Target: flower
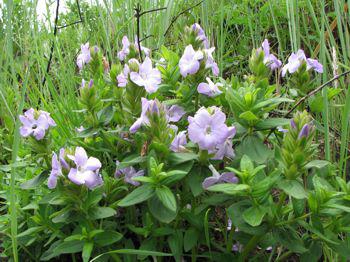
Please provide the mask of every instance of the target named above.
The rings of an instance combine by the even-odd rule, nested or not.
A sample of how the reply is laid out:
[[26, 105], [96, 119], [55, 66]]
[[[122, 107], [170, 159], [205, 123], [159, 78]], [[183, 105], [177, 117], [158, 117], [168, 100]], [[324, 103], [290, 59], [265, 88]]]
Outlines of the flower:
[[56, 125], [55, 121], [51, 118], [49, 113], [44, 111], [42, 111], [36, 112], [39, 114], [37, 118], [35, 116], [35, 109], [31, 108], [25, 112], [24, 115], [20, 115], [19, 118], [22, 124], [20, 128], [20, 132], [21, 136], [26, 137], [32, 135], [37, 139], [35, 140], [40, 140], [44, 138], [46, 130], [48, 130], [50, 126], [56, 126]]
[[127, 36], [123, 36], [122, 41], [122, 50], [118, 52], [117, 56], [120, 61], [124, 61], [124, 60], [130, 52], [130, 43]]
[[209, 42], [206, 36], [204, 31], [198, 23], [196, 23], [191, 26], [193, 27], [191, 27], [194, 32], [197, 33], [197, 39], [202, 42], [205, 48], [208, 48], [209, 46]]
[[124, 87], [126, 86], [128, 82], [128, 78], [130, 71], [129, 67], [126, 63], [123, 70], [124, 71], [120, 73], [117, 77], [118, 87]]
[[57, 183], [58, 176], [62, 175], [62, 169], [60, 161], [59, 161], [57, 156], [56, 153], [53, 153], [52, 160], [52, 169], [48, 179], [48, 188], [52, 189], [56, 187]]
[[142, 107], [142, 111], [140, 116], [133, 124], [129, 129], [131, 133], [135, 133], [142, 125], [146, 125], [149, 124], [149, 120], [147, 114], [150, 113], [159, 113], [159, 109], [157, 103], [159, 101], [155, 100], [148, 100], [145, 98], [141, 98]]
[[205, 49], [204, 48], [204, 52], [206, 56], [205, 68], [207, 69], [211, 69], [214, 76], [218, 76], [219, 74], [219, 68], [212, 55], [215, 50], [215, 47], [211, 47], [213, 48]]
[[301, 66], [305, 61], [307, 66], [307, 70], [312, 69], [319, 73], [323, 73], [323, 65], [318, 62], [317, 60], [309, 58], [306, 58], [305, 52], [301, 49], [296, 52], [298, 53], [292, 53], [288, 59], [288, 63], [282, 68], [282, 76], [284, 77], [286, 74], [288, 72], [292, 74], [297, 71], [300, 66]]
[[[141, 45], [141, 42], [140, 44], [141, 52], [144, 52], [145, 56], [149, 57], [147, 56], [149, 56], [151, 51], [150, 49], [145, 47]], [[139, 51], [138, 46], [138, 38], [136, 34], [135, 39], [135, 46], [137, 51]]]
[[265, 39], [262, 44], [262, 48], [259, 48], [257, 51], [259, 54], [262, 50], [264, 53], [264, 64], [268, 66], [271, 70], [274, 70], [280, 67], [281, 67], [282, 63], [280, 60], [278, 60], [276, 56], [272, 54], [270, 54], [270, 47], [269, 43], [267, 39]]
[[217, 150], [213, 158], [211, 159], [217, 160], [221, 160], [225, 157], [232, 158], [230, 159], [234, 158], [235, 154], [233, 149], [232, 146], [232, 138], [235, 136], [236, 132], [236, 128], [234, 127], [229, 127], [228, 130], [227, 137], [224, 143], [217, 145], [216, 150]]
[[168, 122], [178, 122], [186, 112], [185, 112], [183, 108], [177, 105], [173, 105], [168, 109], [166, 110], [166, 114]]
[[226, 183], [236, 183], [238, 182], [238, 178], [235, 176], [233, 172], [225, 172], [221, 174], [211, 165], [209, 165], [209, 168], [212, 172], [212, 176], [205, 178], [205, 179], [202, 184], [203, 188], [206, 189], [215, 184]]
[[89, 43], [84, 44], [86, 45], [82, 44], [81, 47], [81, 53], [78, 55], [76, 63], [80, 70], [82, 69], [84, 65], [89, 63], [91, 59], [90, 49], [89, 47]]
[[309, 124], [305, 124], [300, 131], [298, 135], [298, 139], [302, 139], [303, 137], [307, 137], [309, 135], [311, 127]]
[[184, 53], [179, 61], [180, 72], [183, 77], [185, 77], [189, 74], [192, 75], [198, 72], [198, 71], [200, 67], [200, 60], [203, 59], [203, 53], [200, 51], [196, 51], [194, 50], [192, 45], [188, 45], [185, 49]]
[[67, 170], [70, 170], [70, 166], [69, 165], [65, 159], [65, 149], [63, 148], [61, 148], [59, 152], [59, 159], [61, 167], [62, 167]]
[[161, 82], [161, 74], [159, 70], [155, 68], [152, 68], [152, 62], [150, 58], [146, 57], [144, 62], [139, 66], [139, 72], [132, 72], [130, 73], [130, 77], [131, 81], [132, 81], [139, 86], [144, 86], [147, 92], [151, 94], [152, 93], [156, 92]]
[[135, 186], [139, 186], [141, 184], [137, 181], [134, 181], [133, 178], [136, 177], [140, 176], [144, 176], [144, 170], [142, 170], [136, 171], [134, 167], [131, 166], [120, 169], [118, 167], [120, 163], [118, 162], [120, 161], [116, 161], [117, 168], [115, 174], [116, 179], [117, 178], [124, 174], [124, 181]]
[[218, 87], [223, 85], [220, 83], [214, 84], [211, 80], [211, 79], [207, 77], [206, 79], [208, 83], [209, 84], [203, 82], [198, 85], [197, 89], [198, 93], [200, 93], [206, 95], [210, 97], [214, 97], [222, 93], [222, 92]]
[[277, 129], [277, 131], [283, 133], [287, 133], [288, 131], [289, 130], [282, 127], [283, 126], [278, 126]]
[[[83, 78], [81, 84], [81, 89], [87, 88], [86, 87], [86, 82]], [[91, 88], [93, 85], [93, 79], [90, 79], [89, 83], [88, 84], [88, 88]]]
[[187, 143], [186, 135], [186, 131], [180, 131], [175, 137], [171, 143], [170, 148], [171, 151], [176, 152], [181, 152], [185, 150], [185, 147], [184, 147]]
[[103, 183], [102, 179], [99, 173], [101, 166], [101, 162], [97, 158], [91, 157], [88, 158], [87, 154], [84, 148], [80, 147], [76, 147], [75, 155], [68, 155], [68, 158], [75, 162], [76, 168], [71, 168], [68, 177], [72, 182], [78, 185], [82, 185], [84, 184], [90, 189], [92, 189], [99, 185]]
[[193, 142], [198, 144], [200, 149], [205, 150], [212, 150], [216, 148], [220, 144], [224, 143], [228, 136], [229, 130], [225, 123], [226, 117], [224, 113], [217, 107], [214, 106], [209, 108], [209, 110], [203, 107], [199, 109], [196, 113], [194, 117], [188, 117], [189, 124], [188, 129], [189, 138]]

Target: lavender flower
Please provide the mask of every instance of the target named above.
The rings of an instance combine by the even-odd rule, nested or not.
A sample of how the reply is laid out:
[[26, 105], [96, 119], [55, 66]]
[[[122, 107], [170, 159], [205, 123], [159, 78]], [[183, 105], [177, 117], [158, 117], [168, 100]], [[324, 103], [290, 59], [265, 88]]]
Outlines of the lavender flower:
[[124, 66], [123, 72], [120, 73], [117, 77], [118, 87], [124, 87], [126, 86], [128, 82], [128, 78], [130, 71], [129, 67], [126, 63]]
[[124, 60], [130, 52], [130, 43], [127, 36], [123, 36], [122, 41], [122, 50], [118, 52], [118, 54], [117, 55], [120, 61], [124, 61]]
[[265, 39], [262, 44], [262, 48], [259, 48], [257, 51], [259, 54], [262, 50], [264, 53], [264, 64], [269, 67], [272, 71], [282, 66], [282, 62], [276, 58], [276, 56], [270, 53], [270, 47], [269, 43], [267, 39]]
[[203, 82], [198, 85], [197, 89], [198, 93], [200, 93], [206, 95], [210, 97], [214, 97], [222, 93], [222, 92], [218, 87], [223, 85], [220, 83], [214, 84], [211, 80], [211, 79], [207, 77], [206, 79], [208, 83], [209, 84]]
[[278, 126], [277, 129], [277, 131], [283, 133], [287, 133], [288, 131], [289, 130], [282, 127], [283, 126]]
[[53, 153], [52, 160], [52, 169], [48, 179], [48, 188], [52, 189], [56, 187], [57, 183], [57, 180], [60, 175], [62, 175], [62, 170], [60, 161], [59, 161], [57, 156], [56, 153]]
[[209, 42], [206, 36], [204, 31], [198, 23], [194, 23], [196, 24], [193, 24], [191, 28], [192, 28], [192, 29], [197, 35], [197, 40], [198, 40], [202, 42], [205, 48], [209, 48]]
[[149, 120], [147, 114], [150, 113], [158, 113], [159, 111], [158, 105], [157, 104], [157, 100], [148, 100], [145, 98], [141, 98], [142, 108], [141, 116], [139, 117], [129, 129], [131, 133], [135, 133], [142, 125], [147, 125], [149, 124]]
[[173, 105], [168, 109], [166, 110], [166, 114], [168, 122], [178, 122], [186, 112], [185, 112], [183, 108], [177, 105]]
[[130, 77], [131, 81], [132, 81], [139, 86], [144, 86], [147, 92], [151, 94], [152, 93], [156, 92], [161, 82], [161, 74], [159, 70], [155, 68], [152, 68], [152, 62], [150, 58], [146, 57], [144, 62], [139, 66], [139, 72], [132, 72], [130, 73]]
[[89, 47], [89, 43], [84, 44], [86, 45], [82, 44], [81, 47], [81, 53], [78, 55], [76, 63], [80, 70], [82, 69], [84, 65], [89, 63], [91, 59], [90, 49]]
[[217, 145], [216, 149], [217, 151], [212, 159], [217, 160], [221, 160], [225, 157], [227, 157], [231, 159], [233, 159], [235, 155], [234, 151], [232, 147], [232, 138], [235, 136], [236, 132], [236, 128], [234, 127], [229, 127], [228, 130], [227, 137], [224, 143]]
[[20, 132], [21, 136], [26, 137], [32, 135], [37, 139], [35, 140], [40, 140], [44, 138], [46, 130], [48, 130], [50, 126], [56, 126], [56, 125], [55, 121], [51, 118], [49, 113], [44, 111], [39, 111], [36, 115], [39, 114], [37, 118], [36, 118], [35, 113], [35, 109], [31, 108], [24, 113], [24, 115], [20, 115], [19, 118], [22, 124], [20, 128]]
[[90, 189], [92, 189], [99, 185], [103, 184], [102, 178], [99, 173], [101, 166], [101, 162], [97, 158], [91, 157], [88, 158], [86, 151], [81, 147], [76, 147], [75, 155], [68, 155], [68, 158], [75, 162], [76, 168], [71, 168], [68, 177], [72, 182], [78, 185], [82, 185], [84, 184]]
[[186, 131], [182, 131], [178, 133], [173, 140], [170, 146], [170, 150], [174, 152], [181, 152], [185, 150], [185, 146], [187, 143], [186, 135]]
[[212, 172], [212, 176], [205, 179], [202, 184], [203, 188], [206, 189], [215, 184], [226, 183], [236, 183], [238, 182], [238, 178], [235, 176], [233, 172], [226, 172], [221, 174], [211, 165], [210, 164], [209, 168]]
[[214, 76], [218, 76], [219, 74], [219, 68], [212, 55], [215, 50], [215, 47], [211, 47], [213, 48], [205, 49], [204, 48], [204, 52], [206, 56], [205, 68], [207, 69], [211, 69]]
[[306, 56], [303, 50], [298, 50], [297, 53], [292, 53], [288, 59], [288, 63], [282, 68], [282, 76], [283, 78], [286, 74], [288, 72], [292, 74], [296, 72], [303, 63], [306, 63], [307, 67], [307, 70], [312, 69], [319, 73], [323, 73], [323, 66], [317, 60], [309, 58], [306, 58]]
[[225, 123], [226, 117], [224, 113], [217, 107], [213, 106], [209, 110], [203, 107], [199, 109], [196, 113], [194, 117], [188, 117], [189, 122], [188, 131], [189, 137], [191, 141], [198, 144], [200, 149], [205, 150], [212, 150], [216, 148], [220, 144], [224, 143], [228, 136], [229, 130]]
[[137, 181], [134, 181], [133, 178], [136, 177], [140, 176], [144, 176], [144, 170], [142, 170], [136, 171], [134, 167], [132, 167], [132, 166], [120, 169], [118, 168], [119, 164], [119, 161], [116, 161], [117, 168], [115, 174], [116, 179], [117, 178], [124, 174], [124, 180], [125, 182], [135, 186], [139, 186], [141, 184]]
[[296, 129], [297, 127], [295, 122], [294, 119], [291, 119], [290, 124], [293, 129]]
[[[81, 89], [87, 88], [86, 87], [86, 82], [83, 78], [81, 84]], [[93, 85], [93, 79], [90, 79], [89, 83], [88, 84], [88, 88], [90, 89]]]
[[59, 159], [61, 167], [62, 167], [67, 170], [70, 170], [70, 166], [69, 165], [65, 159], [65, 149], [63, 148], [61, 148], [59, 152]]
[[307, 137], [309, 135], [311, 127], [310, 124], [305, 124], [300, 131], [298, 135], [298, 139], [302, 139], [303, 137]]
[[183, 77], [185, 77], [189, 74], [192, 75], [198, 72], [198, 71], [200, 67], [200, 60], [203, 59], [203, 53], [200, 51], [196, 51], [194, 50], [192, 45], [188, 45], [185, 49], [184, 53], [179, 61], [180, 72]]

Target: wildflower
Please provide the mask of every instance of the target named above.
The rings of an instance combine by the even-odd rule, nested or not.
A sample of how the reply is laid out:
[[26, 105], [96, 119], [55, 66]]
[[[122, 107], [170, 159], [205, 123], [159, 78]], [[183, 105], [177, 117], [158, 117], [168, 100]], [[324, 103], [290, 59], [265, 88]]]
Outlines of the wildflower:
[[316, 59], [306, 58], [306, 56], [303, 50], [298, 50], [297, 53], [292, 53], [288, 59], [288, 63], [282, 68], [282, 76], [284, 77], [287, 72], [291, 73], [292, 74], [298, 70], [300, 66], [305, 62], [307, 66], [307, 70], [312, 69], [314, 69], [316, 72], [321, 73], [323, 72], [323, 66]]
[[89, 47], [89, 43], [84, 44], [86, 45], [82, 44], [81, 47], [81, 53], [79, 54], [77, 58], [77, 62], [76, 63], [80, 70], [82, 69], [84, 65], [89, 63], [91, 59], [90, 49]]
[[177, 105], [173, 105], [168, 109], [166, 110], [166, 114], [168, 122], [178, 122], [182, 117], [185, 113], [184, 109], [181, 107]]
[[276, 56], [270, 53], [270, 47], [269, 43], [267, 39], [265, 39], [262, 44], [262, 48], [260, 48], [256, 51], [260, 53], [262, 50], [264, 53], [264, 64], [270, 68], [272, 70], [274, 70], [280, 67], [281, 67], [282, 63], [280, 60], [278, 60]]
[[205, 179], [202, 184], [203, 188], [206, 189], [215, 184], [226, 183], [236, 183], [238, 182], [238, 178], [235, 176], [233, 172], [225, 172], [221, 174], [211, 165], [210, 164], [209, 168], [212, 172], [212, 176]]
[[[83, 78], [81, 84], [81, 89], [87, 88], [86, 87], [86, 82]], [[93, 85], [93, 79], [90, 79], [89, 83], [88, 84], [88, 88], [91, 88]]]
[[206, 79], [208, 83], [203, 83], [203, 82], [198, 85], [197, 90], [200, 93], [206, 95], [210, 97], [214, 97], [222, 93], [222, 92], [218, 87], [223, 85], [220, 83], [214, 84], [211, 80], [211, 79], [207, 77]]
[[206, 56], [205, 68], [207, 69], [211, 69], [214, 76], [218, 76], [219, 74], [219, 68], [217, 64], [214, 59], [213, 55], [212, 55], [215, 50], [215, 47], [211, 47], [213, 48], [205, 49], [204, 48], [204, 52]]
[[187, 45], [185, 49], [184, 53], [179, 61], [180, 72], [183, 77], [185, 77], [189, 74], [192, 75], [198, 72], [198, 71], [200, 67], [200, 60], [203, 59], [203, 53], [200, 51], [195, 51], [192, 46], [193, 45]]
[[146, 57], [144, 62], [139, 66], [139, 70], [137, 74], [137, 72], [132, 72], [130, 73], [130, 77], [131, 81], [132, 81], [139, 86], [144, 86], [147, 92], [151, 94], [152, 93], [156, 92], [161, 82], [161, 74], [159, 70], [155, 68], [152, 68], [152, 62], [150, 58]]
[[205, 48], [209, 48], [209, 42], [207, 37], [206, 36], [204, 31], [198, 23], [194, 23], [196, 24], [193, 24], [191, 28], [192, 28], [192, 29], [197, 35], [197, 39], [202, 42]]
[[124, 174], [124, 181], [135, 186], [139, 186], [141, 184], [137, 181], [134, 181], [133, 178], [136, 177], [140, 176], [144, 176], [144, 170], [142, 170], [136, 171], [134, 167], [130, 166], [125, 168], [120, 169], [118, 168], [119, 164], [119, 161], [116, 161], [117, 168], [115, 174], [116, 179], [117, 178]]
[[307, 137], [309, 135], [311, 126], [309, 125], [311, 124], [305, 124], [300, 131], [298, 135], [298, 139], [300, 139], [304, 137]]
[[71, 168], [68, 177], [72, 182], [78, 185], [82, 185], [84, 184], [90, 189], [92, 189], [99, 185], [103, 183], [102, 179], [99, 173], [101, 166], [101, 162], [97, 158], [91, 157], [88, 158], [87, 154], [84, 148], [80, 147], [76, 147], [75, 155], [68, 155], [68, 158], [75, 162], [76, 168]]
[[62, 175], [62, 170], [60, 161], [59, 161], [57, 156], [56, 153], [53, 153], [52, 160], [52, 169], [48, 179], [48, 188], [52, 189], [56, 187], [57, 183], [57, 180], [60, 175]]
[[289, 130], [282, 127], [283, 126], [278, 126], [277, 129], [277, 131], [283, 133], [287, 133], [288, 131]]
[[225, 157], [232, 158], [230, 159], [234, 158], [235, 154], [233, 149], [232, 146], [232, 138], [235, 136], [236, 132], [236, 128], [234, 127], [229, 127], [228, 130], [227, 137], [224, 143], [217, 145], [216, 149], [217, 151], [212, 159], [217, 160], [221, 160]]
[[118, 87], [124, 87], [126, 86], [128, 82], [128, 78], [130, 71], [129, 67], [126, 63], [123, 70], [124, 71], [120, 73], [117, 77]]
[[70, 170], [70, 166], [69, 165], [65, 159], [65, 149], [63, 148], [61, 148], [59, 152], [59, 159], [61, 167], [62, 167], [67, 170]]
[[180, 152], [184, 151], [185, 147], [185, 146], [187, 143], [186, 135], [186, 131], [180, 131], [175, 137], [171, 143], [170, 148], [171, 151], [176, 152]]
[[195, 143], [198, 143], [200, 149], [205, 150], [210, 150], [214, 149], [218, 145], [224, 143], [227, 138], [229, 131], [228, 127], [225, 123], [226, 117], [224, 113], [217, 107], [214, 106], [209, 108], [209, 110], [203, 107], [199, 109], [196, 113], [194, 117], [188, 117], [189, 124], [188, 128], [188, 132], [190, 140]]
[[122, 50], [118, 52], [118, 54], [117, 55], [120, 61], [124, 61], [124, 60], [130, 52], [130, 43], [127, 36], [123, 36], [122, 41]]
[[20, 115], [19, 118], [22, 124], [20, 128], [20, 132], [21, 136], [26, 137], [32, 135], [37, 139], [35, 140], [40, 140], [44, 138], [46, 130], [48, 130], [50, 126], [56, 126], [56, 125], [55, 121], [51, 118], [49, 113], [44, 111], [42, 111], [36, 112], [39, 114], [37, 118], [35, 116], [35, 111], [32, 107], [23, 114], [25, 115]]
[[148, 100], [145, 98], [141, 98], [142, 107], [142, 111], [140, 116], [129, 129], [131, 133], [135, 133], [142, 125], [146, 125], [149, 124], [149, 120], [147, 114], [150, 113], [159, 113], [159, 109], [157, 104], [157, 100]]
[[[143, 46], [142, 46], [141, 42], [140, 44], [141, 52], [145, 52], [144, 53], [146, 56], [147, 57], [149, 56], [151, 51], [150, 49]], [[135, 43], [136, 49], [138, 52], [138, 38], [139, 37], [135, 36]]]

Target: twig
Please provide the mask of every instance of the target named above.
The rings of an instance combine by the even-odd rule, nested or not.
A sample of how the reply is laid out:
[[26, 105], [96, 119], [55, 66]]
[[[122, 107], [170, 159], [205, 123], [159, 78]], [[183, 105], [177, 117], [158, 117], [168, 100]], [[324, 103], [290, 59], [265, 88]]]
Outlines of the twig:
[[147, 39], [155, 36], [153, 35], [149, 35], [145, 37], [141, 39], [140, 38], [140, 42], [142, 42]]
[[166, 36], [175, 22], [181, 15], [185, 13], [198, 6], [204, 2], [204, 0], [201, 1], [194, 5], [182, 11], [174, 17], [172, 19], [170, 24], [166, 30], [164, 34], [164, 38]]
[[44, 86], [46, 82], [46, 75], [49, 73], [52, 60], [53, 56], [54, 47], [55, 43], [55, 38], [57, 34], [58, 25], [57, 27], [59, 11], [60, 0], [57, 0], [56, 13], [55, 13], [54, 30], [54, 38], [51, 46], [49, 59], [46, 70], [46, 74], [45, 75], [42, 82], [42, 86]]
[[139, 53], [140, 61], [143, 62], [143, 60], [141, 52], [140, 29], [140, 25], [141, 9], [141, 5], [139, 4], [138, 3], [135, 9], [135, 15], [137, 22], [137, 42]]
[[320, 86], [310, 92], [299, 100], [298, 101], [286, 114], [285, 117], [288, 117], [301, 103], [311, 96], [317, 93], [323, 89], [325, 87], [341, 77], [346, 75], [350, 73], [350, 70], [346, 71], [341, 74], [334, 77]]
[[158, 8], [145, 11], [141, 13], [140, 12], [140, 16], [144, 15], [145, 14], [158, 11], [165, 10], [168, 8], [166, 7], [161, 7], [163, 8]]

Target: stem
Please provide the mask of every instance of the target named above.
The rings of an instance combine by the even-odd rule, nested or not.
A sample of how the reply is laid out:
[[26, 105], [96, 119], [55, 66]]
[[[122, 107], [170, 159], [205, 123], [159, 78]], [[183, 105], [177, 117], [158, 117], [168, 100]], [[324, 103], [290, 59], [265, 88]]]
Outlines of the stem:
[[240, 261], [245, 261], [247, 256], [249, 255], [250, 251], [254, 248], [261, 238], [263, 236], [258, 236], [256, 235], [252, 237], [245, 247], [240, 257]]

